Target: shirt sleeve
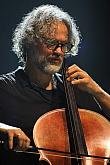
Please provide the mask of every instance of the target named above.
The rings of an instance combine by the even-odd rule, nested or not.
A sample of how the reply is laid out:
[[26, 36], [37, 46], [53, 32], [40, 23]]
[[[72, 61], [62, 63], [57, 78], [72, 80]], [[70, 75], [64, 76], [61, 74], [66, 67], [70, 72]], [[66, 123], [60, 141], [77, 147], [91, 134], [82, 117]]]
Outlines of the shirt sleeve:
[[84, 92], [80, 90], [77, 88], [76, 87], [74, 91], [75, 95], [76, 101], [78, 107], [81, 108], [97, 112], [98, 113], [99, 113], [105, 117], [109, 120], [110, 120], [110, 116], [109, 116], [106, 114], [104, 108], [103, 110], [99, 103], [95, 98], [95, 97], [91, 95], [86, 92]]

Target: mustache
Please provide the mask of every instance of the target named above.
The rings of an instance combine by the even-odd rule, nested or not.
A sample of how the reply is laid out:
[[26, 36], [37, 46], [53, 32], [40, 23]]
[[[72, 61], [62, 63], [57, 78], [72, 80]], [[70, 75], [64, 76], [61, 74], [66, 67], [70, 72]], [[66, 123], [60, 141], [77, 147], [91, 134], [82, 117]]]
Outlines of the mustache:
[[52, 58], [61, 59], [62, 61], [62, 56], [59, 54], [54, 54], [56, 53], [49, 55], [48, 58]]

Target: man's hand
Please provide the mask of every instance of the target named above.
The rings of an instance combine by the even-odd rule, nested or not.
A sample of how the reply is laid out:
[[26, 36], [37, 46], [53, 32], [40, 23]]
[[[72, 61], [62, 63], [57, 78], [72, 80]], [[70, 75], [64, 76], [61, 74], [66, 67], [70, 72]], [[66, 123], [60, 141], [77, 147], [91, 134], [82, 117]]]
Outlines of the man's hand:
[[[8, 140], [7, 142], [8, 146], [6, 146], [10, 149], [23, 150], [29, 149], [28, 148], [30, 144], [30, 140], [20, 128], [14, 127], [1, 123], [0, 124], [0, 132], [1, 132], [7, 135]], [[13, 143], [16, 141], [16, 144]], [[17, 140], [14, 140], [15, 139]]]
[[75, 64], [71, 66], [70, 66], [67, 71], [67, 80], [71, 82], [72, 84], [77, 85], [80, 89], [89, 93], [93, 95], [95, 95], [97, 92], [98, 91], [100, 90], [100, 86], [84, 71], [76, 65]]

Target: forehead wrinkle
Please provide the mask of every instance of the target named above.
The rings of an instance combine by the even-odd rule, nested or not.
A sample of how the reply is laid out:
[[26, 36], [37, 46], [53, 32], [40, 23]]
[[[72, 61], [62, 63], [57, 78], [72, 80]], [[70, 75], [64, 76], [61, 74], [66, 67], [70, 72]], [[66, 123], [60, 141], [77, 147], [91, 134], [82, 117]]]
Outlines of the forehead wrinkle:
[[67, 42], [68, 40], [68, 29], [64, 22], [58, 21], [53, 23], [49, 26], [49, 29], [48, 29], [46, 34], [45, 35], [46, 38], [53, 39], [54, 40], [55, 39], [59, 41], [59, 40], [62, 41]]

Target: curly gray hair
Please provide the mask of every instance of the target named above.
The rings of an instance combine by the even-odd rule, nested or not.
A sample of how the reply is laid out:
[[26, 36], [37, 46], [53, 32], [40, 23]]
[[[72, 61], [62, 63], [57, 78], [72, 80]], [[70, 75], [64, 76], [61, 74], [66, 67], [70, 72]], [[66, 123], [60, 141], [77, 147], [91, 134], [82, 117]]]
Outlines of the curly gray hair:
[[20, 62], [25, 63], [26, 55], [26, 50], [28, 50], [32, 44], [36, 42], [35, 39], [37, 38], [40, 40], [47, 35], [49, 36], [50, 34], [54, 33], [54, 29], [51, 30], [50, 26], [53, 25], [57, 24], [58, 21], [63, 21], [66, 25], [69, 31], [69, 42], [74, 43], [73, 45], [74, 45], [70, 53], [73, 55], [76, 55], [78, 51], [78, 47], [80, 40], [80, 33], [72, 17], [66, 12], [56, 6], [46, 4], [48, 5], [42, 5], [33, 9], [33, 10], [24, 17], [23, 17], [22, 21], [16, 28], [13, 35], [13, 47], [12, 49], [15, 53], [19, 59]]

